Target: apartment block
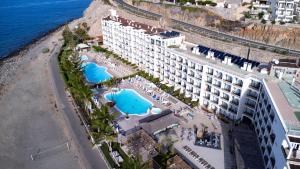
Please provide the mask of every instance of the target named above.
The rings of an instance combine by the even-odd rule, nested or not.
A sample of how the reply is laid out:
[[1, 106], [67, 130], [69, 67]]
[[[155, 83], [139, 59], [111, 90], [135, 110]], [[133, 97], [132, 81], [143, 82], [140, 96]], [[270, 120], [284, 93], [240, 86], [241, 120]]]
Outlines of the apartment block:
[[[263, 11], [265, 13], [266, 17], [270, 17], [270, 20], [274, 20], [278, 22], [291, 22], [293, 21], [295, 16], [299, 16], [299, 9], [298, 4], [299, 6], [299, 0], [256, 0], [252, 2], [252, 4], [255, 9], [253, 12], [253, 13], [257, 12], [256, 13]], [[268, 13], [271, 13], [271, 15], [269, 16]]]
[[[292, 95], [294, 102], [290, 103], [282, 91], [286, 91], [293, 90], [290, 85], [276, 78], [270, 76], [267, 69], [260, 67], [260, 63], [252, 60], [237, 56], [196, 44], [186, 42], [184, 36], [178, 32], [165, 30], [160, 28], [148, 25], [123, 18], [117, 15], [115, 11], [112, 11], [111, 15], [102, 19], [103, 41], [104, 46], [131, 62], [136, 64], [142, 69], [155, 77], [159, 78], [162, 83], [173, 87], [194, 101], [199, 101], [199, 106], [207, 111], [222, 115], [233, 120], [239, 121], [246, 117], [251, 120], [255, 128], [264, 158], [266, 168], [293, 168], [292, 165], [297, 165], [297, 160], [300, 160], [297, 154], [299, 146], [297, 142], [300, 135], [297, 130], [298, 123], [287, 127], [286, 118], [291, 118], [298, 122], [297, 118], [295, 114], [300, 110], [297, 106], [298, 100], [300, 105], [300, 95]], [[291, 115], [281, 115], [286, 113], [287, 106]], [[279, 100], [284, 99], [284, 104]], [[288, 105], [296, 105], [295, 107]]]

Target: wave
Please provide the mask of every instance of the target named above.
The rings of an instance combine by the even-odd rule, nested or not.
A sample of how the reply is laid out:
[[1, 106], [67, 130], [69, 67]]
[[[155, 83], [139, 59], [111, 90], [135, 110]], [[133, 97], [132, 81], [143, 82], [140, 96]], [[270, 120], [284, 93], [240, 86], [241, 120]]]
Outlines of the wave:
[[81, 0], [62, 0], [58, 1], [49, 1], [43, 2], [33, 3], [29, 3], [20, 5], [16, 5], [8, 6], [0, 7], [0, 9], [4, 9], [19, 8], [25, 8], [35, 6], [51, 5], [54, 4], [66, 3], [78, 1], [83, 1]]

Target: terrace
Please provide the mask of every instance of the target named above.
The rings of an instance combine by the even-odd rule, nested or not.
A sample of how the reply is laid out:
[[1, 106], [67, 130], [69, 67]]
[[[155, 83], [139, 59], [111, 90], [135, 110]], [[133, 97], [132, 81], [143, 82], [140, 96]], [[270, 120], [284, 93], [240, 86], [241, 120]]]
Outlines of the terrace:
[[198, 48], [198, 52], [203, 54], [207, 55], [209, 51], [213, 52], [214, 53], [214, 57], [219, 60], [224, 61], [226, 57], [231, 58], [231, 63], [232, 63], [240, 67], [244, 67], [243, 66], [246, 61], [247, 63], [251, 63], [252, 67], [250, 68], [258, 67], [260, 63], [256, 61], [251, 60], [238, 56], [233, 55], [231, 54], [225, 53], [216, 49], [209, 48], [201, 45], [199, 45], [195, 48]]
[[150, 159], [158, 154], [158, 153], [155, 148], [156, 148], [157, 143], [153, 140], [151, 136], [149, 136], [144, 130], [140, 130], [127, 136], [125, 142], [125, 146], [123, 146], [124, 150], [126, 150], [129, 154], [133, 154], [134, 156], [141, 155], [144, 162]]

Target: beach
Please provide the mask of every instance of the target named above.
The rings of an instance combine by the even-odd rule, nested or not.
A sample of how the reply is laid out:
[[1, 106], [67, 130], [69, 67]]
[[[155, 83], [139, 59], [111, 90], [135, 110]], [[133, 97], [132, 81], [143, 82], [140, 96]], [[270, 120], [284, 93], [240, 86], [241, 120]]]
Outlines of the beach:
[[[38, 169], [55, 168], [73, 169], [80, 168], [107, 168], [96, 149], [91, 143], [75, 112], [73, 105], [68, 102], [68, 98], [64, 91], [64, 86], [61, 78], [56, 59], [63, 44], [62, 37], [63, 26], [43, 37], [28, 45], [20, 51], [5, 59], [0, 61], [0, 132], [2, 133], [0, 137], [0, 165], [9, 168], [40, 168]], [[83, 17], [72, 21], [67, 25], [73, 29], [78, 23], [83, 22], [90, 17], [85, 13]], [[93, 1], [87, 10], [92, 12], [90, 8], [94, 9], [94, 5], [99, 5], [100, 1], [95, 4]], [[49, 48], [49, 52], [43, 52], [44, 48]]]

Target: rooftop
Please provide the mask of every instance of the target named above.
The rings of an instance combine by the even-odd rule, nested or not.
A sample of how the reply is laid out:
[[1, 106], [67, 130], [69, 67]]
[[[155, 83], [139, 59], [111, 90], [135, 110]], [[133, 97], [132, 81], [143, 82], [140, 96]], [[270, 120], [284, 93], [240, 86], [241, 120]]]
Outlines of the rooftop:
[[[300, 115], [298, 112], [300, 112], [300, 92], [292, 86], [286, 82], [277, 80], [267, 80], [269, 81], [265, 81], [266, 86], [268, 89], [275, 106], [279, 109], [280, 114], [285, 124], [288, 128], [288, 130], [290, 130], [299, 131], [300, 135]], [[297, 135], [299, 135], [297, 133], [292, 133]]]
[[[261, 74], [256, 68], [257, 67], [253, 67], [252, 72], [249, 72], [241, 69], [239, 65], [234, 64], [230, 65], [224, 63], [223, 64], [221, 59], [207, 59], [205, 53], [200, 53], [199, 55], [192, 52], [193, 47], [199, 46], [198, 45], [187, 42], [183, 42], [186, 47], [186, 49], [178, 48], [170, 48], [170, 49], [182, 54], [186, 54], [184, 56], [188, 58], [197, 62], [197, 61], [201, 60], [203, 63], [213, 67], [217, 67], [217, 68], [228, 72], [235, 75], [246, 76], [251, 77], [251, 76], [255, 78], [260, 79], [268, 77], [269, 76], [265, 74]], [[229, 54], [225, 54], [227, 55], [232, 56], [234, 55]], [[215, 57], [217, 55], [216, 53]]]
[[130, 26], [134, 28], [135, 29], [140, 29], [144, 30], [146, 34], [155, 35], [159, 35], [164, 32], [167, 32], [164, 29], [155, 27], [153, 26], [131, 20], [118, 16], [112, 16], [110, 15], [102, 19], [105, 20], [110, 20], [121, 23], [122, 26]]
[[165, 113], [164, 114], [164, 110], [161, 114], [156, 115], [152, 115], [145, 118], [147, 120], [140, 120], [140, 125], [147, 133], [151, 135], [157, 132], [167, 129], [168, 127], [172, 127], [172, 125], [174, 125], [179, 124], [179, 120], [177, 117], [176, 118], [172, 112], [170, 114], [169, 111]]
[[283, 67], [296, 68], [300, 68], [300, 59], [279, 59], [278, 62], [278, 64], [275, 63], [274, 66]]
[[184, 160], [177, 155], [173, 157], [167, 161], [167, 169], [192, 169]]

